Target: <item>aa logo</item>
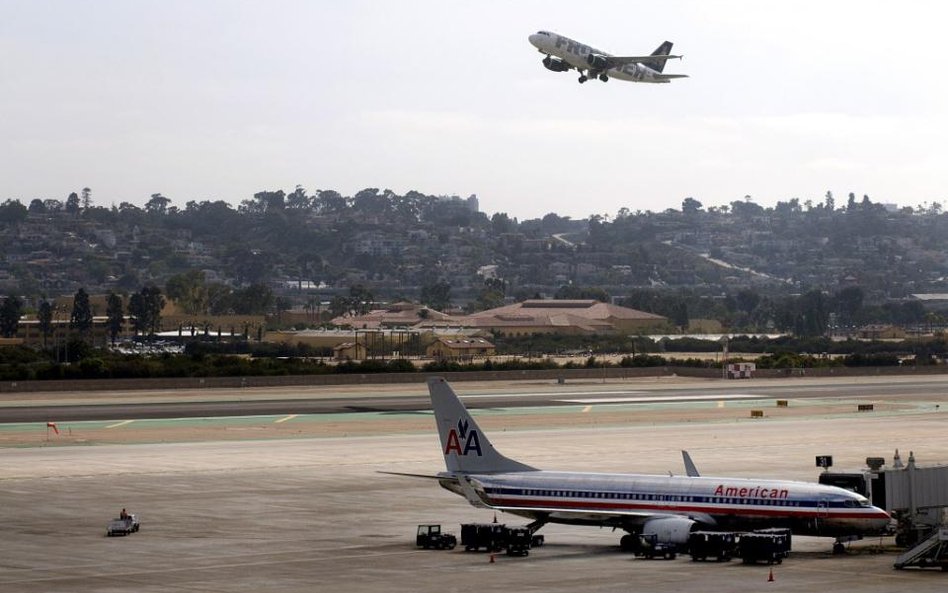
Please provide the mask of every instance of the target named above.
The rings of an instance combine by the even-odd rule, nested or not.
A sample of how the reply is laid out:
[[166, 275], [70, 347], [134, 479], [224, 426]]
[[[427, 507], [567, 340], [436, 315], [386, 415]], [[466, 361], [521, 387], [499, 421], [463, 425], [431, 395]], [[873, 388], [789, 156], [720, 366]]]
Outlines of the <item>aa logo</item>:
[[469, 423], [465, 420], [459, 420], [456, 428], [451, 428], [448, 435], [444, 453], [446, 455], [453, 451], [459, 455], [465, 456], [472, 451], [478, 456], [482, 455], [481, 448], [477, 431], [473, 429], [469, 430]]

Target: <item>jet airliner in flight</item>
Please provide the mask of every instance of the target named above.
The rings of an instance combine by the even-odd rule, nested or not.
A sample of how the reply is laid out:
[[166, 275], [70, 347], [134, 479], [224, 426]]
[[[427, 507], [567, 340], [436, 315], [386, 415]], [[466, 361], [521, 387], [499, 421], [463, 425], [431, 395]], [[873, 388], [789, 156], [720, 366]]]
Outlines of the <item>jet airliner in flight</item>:
[[666, 40], [650, 56], [614, 56], [561, 35], [546, 31], [539, 31], [529, 37], [529, 42], [545, 55], [542, 64], [549, 70], [556, 72], [565, 72], [575, 68], [579, 73], [578, 82], [583, 83], [592, 78], [598, 78], [605, 83], [611, 78], [636, 82], [659, 83], [667, 83], [676, 78], [686, 78], [684, 74], [663, 74], [667, 59], [680, 59], [681, 56], [669, 55], [673, 44]]
[[661, 542], [685, 544], [691, 531], [698, 529], [745, 531], [770, 527], [788, 527], [795, 534], [835, 537], [839, 549], [841, 542], [886, 532], [891, 522], [890, 516], [858, 493], [831, 486], [796, 481], [699, 476], [686, 453], [687, 476], [678, 476], [551, 471], [541, 470], [506, 457], [496, 450], [445, 379], [434, 376], [427, 381], [447, 471], [435, 475], [399, 474], [437, 479], [442, 487], [466, 498], [472, 505], [507, 512], [533, 520], [529, 527], [534, 531], [548, 523], [601, 526], [621, 529], [629, 533], [620, 543], [631, 548], [634, 533], [656, 533]]

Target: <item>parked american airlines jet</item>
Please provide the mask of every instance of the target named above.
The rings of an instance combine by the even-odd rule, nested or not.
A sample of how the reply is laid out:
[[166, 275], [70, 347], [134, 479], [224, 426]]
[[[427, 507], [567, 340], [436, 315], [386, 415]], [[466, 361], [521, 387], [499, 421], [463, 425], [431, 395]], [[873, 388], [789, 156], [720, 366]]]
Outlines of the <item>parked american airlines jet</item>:
[[611, 78], [636, 82], [666, 83], [676, 78], [688, 77], [682, 74], [662, 74], [667, 59], [680, 59], [681, 56], [669, 55], [673, 43], [665, 41], [649, 56], [614, 56], [555, 33], [542, 30], [529, 36], [530, 43], [546, 56], [541, 62], [547, 69], [556, 72], [564, 72], [575, 68], [580, 74], [578, 81], [583, 84], [590, 78], [598, 78], [605, 83]]
[[[891, 521], [888, 514], [857, 493], [835, 487], [804, 482], [763, 479], [544, 471], [507, 458], [496, 450], [444, 378], [433, 377], [427, 381], [447, 471], [434, 476], [413, 476], [439, 479], [441, 486], [466, 498], [472, 505], [508, 512], [531, 519], [530, 528], [535, 531], [547, 523], [604, 526], [622, 529], [630, 534], [655, 532], [662, 542], [684, 544], [694, 529], [745, 531], [769, 527], [789, 527], [795, 534], [836, 537], [836, 549], [841, 549], [843, 541], [885, 533]], [[626, 548], [632, 545], [633, 537], [627, 534], [620, 543]], [[688, 473], [698, 474], [692, 462]]]

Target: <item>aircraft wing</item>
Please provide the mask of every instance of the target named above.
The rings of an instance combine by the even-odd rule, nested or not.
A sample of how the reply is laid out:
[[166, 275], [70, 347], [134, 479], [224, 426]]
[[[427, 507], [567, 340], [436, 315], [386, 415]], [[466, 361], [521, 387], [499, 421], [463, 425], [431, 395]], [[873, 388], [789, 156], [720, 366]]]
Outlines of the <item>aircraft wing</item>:
[[424, 474], [419, 474], [399, 472], [383, 471], [380, 470], [376, 473], [406, 477], [441, 480], [457, 481], [457, 478], [452, 476], [444, 476]]
[[651, 55], [649, 56], [603, 56], [611, 65], [610, 67], [635, 63], [642, 63], [659, 61], [671, 59], [680, 59], [683, 57], [679, 55]]
[[[650, 519], [665, 517], [682, 517], [683, 515], [671, 512], [606, 510], [542, 507], [532, 507], [486, 504], [481, 496], [481, 503], [474, 506], [540, 519], [553, 520], [558, 522], [596, 525], [626, 528], [631, 525], [640, 525]], [[691, 514], [687, 517], [705, 525], [712, 526], [716, 525], [716, 521], [709, 515], [703, 513]]]

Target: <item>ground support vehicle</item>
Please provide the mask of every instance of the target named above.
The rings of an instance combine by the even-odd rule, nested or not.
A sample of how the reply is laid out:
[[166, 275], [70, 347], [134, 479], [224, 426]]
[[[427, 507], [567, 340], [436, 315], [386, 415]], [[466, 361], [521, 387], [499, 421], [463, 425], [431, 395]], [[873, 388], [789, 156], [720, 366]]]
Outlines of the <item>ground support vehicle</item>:
[[111, 520], [108, 525], [106, 535], [110, 537], [120, 535], [127, 535], [133, 533], [138, 532], [140, 528], [140, 522], [138, 516], [133, 514], [123, 518], [116, 518]]
[[783, 559], [789, 556], [789, 543], [786, 535], [778, 533], [760, 533], [753, 532], [741, 534], [739, 542], [739, 551], [743, 564], [752, 564], [764, 561], [768, 564], [781, 564]]
[[508, 530], [504, 524], [494, 523], [472, 523], [461, 525], [461, 545], [465, 547], [465, 551], [476, 551], [483, 550], [489, 552], [498, 552], [505, 549], [507, 541], [507, 534]]
[[418, 525], [416, 540], [416, 546], [425, 549], [451, 550], [457, 545], [457, 539], [455, 535], [451, 533], [442, 532], [440, 524], [426, 524], [424, 525]]
[[528, 527], [515, 527], [507, 529], [506, 546], [506, 554], [510, 556], [528, 556], [533, 543], [534, 537]]
[[731, 560], [736, 550], [737, 544], [736, 534], [731, 532], [695, 531], [689, 535], [688, 549], [693, 561], [704, 561], [710, 558], [714, 558], [719, 562], [725, 562]]
[[677, 555], [677, 547], [675, 544], [659, 542], [656, 533], [645, 533], [638, 536], [638, 544], [637, 548], [634, 552], [636, 557], [643, 557], [647, 559], [663, 558], [669, 560], [675, 559]]
[[934, 530], [930, 536], [898, 557], [894, 565], [895, 569], [903, 569], [908, 567], [929, 568], [940, 568], [944, 571], [948, 571], [948, 528], [943, 527]]

